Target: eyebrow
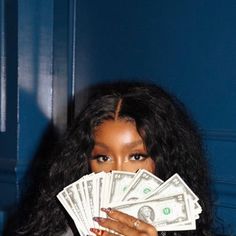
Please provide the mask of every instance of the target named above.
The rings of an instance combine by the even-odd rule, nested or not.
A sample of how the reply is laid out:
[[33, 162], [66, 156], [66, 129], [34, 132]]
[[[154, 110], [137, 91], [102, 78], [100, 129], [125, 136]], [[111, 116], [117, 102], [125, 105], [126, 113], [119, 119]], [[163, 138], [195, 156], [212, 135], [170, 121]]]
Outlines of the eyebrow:
[[[143, 145], [143, 141], [142, 140], [139, 140], [131, 142], [123, 145], [128, 148], [133, 148], [139, 145]], [[108, 145], [104, 144], [106, 143], [99, 142], [95, 142], [95, 145], [100, 146], [105, 148], [109, 148]]]

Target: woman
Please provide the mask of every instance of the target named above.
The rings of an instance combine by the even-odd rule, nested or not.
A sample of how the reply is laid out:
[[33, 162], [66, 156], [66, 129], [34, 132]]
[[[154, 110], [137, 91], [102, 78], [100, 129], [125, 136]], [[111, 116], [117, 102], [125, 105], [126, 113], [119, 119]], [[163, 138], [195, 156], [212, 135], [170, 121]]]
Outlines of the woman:
[[[74, 124], [65, 136], [49, 164], [49, 169], [35, 201], [33, 210], [22, 227], [17, 231], [17, 235], [77, 235], [71, 232], [73, 224], [55, 196], [66, 186], [80, 178], [84, 175], [93, 172], [120, 170], [135, 172], [139, 169], [145, 169], [153, 173], [164, 181], [175, 173], [179, 174], [198, 197], [202, 210], [200, 217], [197, 221], [197, 229], [193, 231], [165, 232], [158, 233], [154, 227], [149, 224], [117, 211], [109, 209], [102, 209], [111, 217], [108, 219], [94, 218], [99, 224], [124, 235], [143, 235], [150, 236], [165, 235], [169, 236], [190, 235], [194, 236], [207, 235], [212, 235], [211, 229], [212, 219], [207, 165], [205, 160], [200, 137], [196, 128], [180, 102], [161, 88], [152, 84], [121, 82], [103, 86], [98, 86], [92, 94], [75, 120]], [[94, 228], [90, 230], [97, 235], [114, 235]]]

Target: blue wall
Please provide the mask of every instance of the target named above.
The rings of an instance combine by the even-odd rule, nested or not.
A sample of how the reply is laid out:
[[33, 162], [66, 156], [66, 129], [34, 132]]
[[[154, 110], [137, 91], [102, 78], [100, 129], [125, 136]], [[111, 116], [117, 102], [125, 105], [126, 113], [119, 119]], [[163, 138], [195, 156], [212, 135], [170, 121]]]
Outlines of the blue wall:
[[24, 0], [20, 1], [14, 0], [5, 1], [1, 3], [7, 2], [5, 12], [6, 29], [9, 40], [7, 45], [8, 51], [7, 57], [8, 67], [7, 79], [8, 87], [7, 96], [8, 111], [7, 122], [8, 126], [6, 132], [0, 132], [0, 187], [7, 190], [0, 197], [0, 227], [10, 208], [18, 201], [20, 190], [20, 181], [31, 161], [36, 155], [47, 126], [51, 122], [61, 130], [65, 128], [67, 120], [58, 116], [62, 111], [67, 114], [66, 104], [70, 96], [87, 85], [107, 80], [123, 78], [140, 78], [150, 80], [162, 85], [175, 94], [185, 103], [201, 128], [208, 153], [215, 188], [217, 213], [224, 221], [229, 231], [231, 226], [236, 233], [235, 217], [236, 211], [236, 176], [235, 172], [236, 134], [236, 64], [236, 0], [200, 0], [196, 1], [182, 0], [178, 1], [172, 0], [161, 1], [157, 0], [127, 0], [112, 1], [106, 0], [98, 1], [76, 0], [69, 1], [65, 0], [50, 1]]
[[151, 0], [145, 1], [99, 1], [91, 3], [90, 1], [78, 1], [78, 25], [77, 29], [78, 51], [78, 85], [81, 86], [106, 79], [117, 78], [138, 77], [148, 79], [160, 84], [177, 95], [187, 106], [201, 128], [207, 150], [214, 182], [214, 187], [216, 194], [217, 215], [225, 220], [225, 225], [231, 225], [236, 232], [235, 218], [236, 208], [236, 176], [235, 172], [236, 134], [236, 29], [236, 2], [232, 0], [223, 1], [219, 0], [209, 1], [202, 0], [194, 1], [185, 0], [177, 1], [170, 0], [162, 1]]

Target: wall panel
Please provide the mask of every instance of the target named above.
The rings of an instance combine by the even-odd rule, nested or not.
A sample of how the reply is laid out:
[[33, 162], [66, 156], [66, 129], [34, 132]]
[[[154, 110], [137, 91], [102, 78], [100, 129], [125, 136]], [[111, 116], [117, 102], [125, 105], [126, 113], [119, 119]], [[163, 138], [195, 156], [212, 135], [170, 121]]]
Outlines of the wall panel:
[[205, 143], [208, 149], [209, 160], [213, 176], [214, 186], [217, 197], [216, 204], [219, 214], [227, 227], [230, 223], [236, 233], [235, 214], [235, 189], [235, 160], [236, 146], [235, 139], [236, 125], [235, 121], [236, 115], [236, 83], [235, 76], [236, 46], [235, 42], [236, 36], [236, 17], [235, 13], [236, 5], [234, 0], [224, 1], [220, 0], [214, 1], [192, 1], [182, 0], [177, 2], [172, 0], [162, 1], [137, 1], [103, 1], [91, 4], [87, 1], [78, 1], [78, 23], [76, 31], [77, 49], [77, 87], [106, 80], [118, 79], [137, 78], [151, 81], [161, 85], [178, 96], [184, 103], [196, 121], [203, 133]]
[[[0, 113], [0, 146], [0, 186], [4, 191], [0, 198], [0, 226], [9, 208], [17, 203], [20, 193], [20, 182], [32, 160], [42, 154], [38, 151], [45, 142], [51, 142], [47, 135], [51, 124], [61, 134], [80, 107], [83, 101], [73, 96], [88, 85], [107, 80], [134, 78], [146, 79], [161, 85], [177, 95], [186, 105], [200, 127], [203, 133], [213, 177], [214, 188], [216, 193], [217, 214], [223, 219], [226, 226], [231, 225], [236, 232], [235, 217], [235, 184], [236, 122], [236, 83], [235, 76], [236, 46], [235, 42], [236, 36], [236, 5], [234, 0], [190, 1], [186, 0], [148, 1], [111, 1], [107, 0], [97, 1], [73, 0], [42, 1], [32, 0], [1, 0], [0, 5], [1, 58]], [[69, 101], [74, 105], [67, 107]]]

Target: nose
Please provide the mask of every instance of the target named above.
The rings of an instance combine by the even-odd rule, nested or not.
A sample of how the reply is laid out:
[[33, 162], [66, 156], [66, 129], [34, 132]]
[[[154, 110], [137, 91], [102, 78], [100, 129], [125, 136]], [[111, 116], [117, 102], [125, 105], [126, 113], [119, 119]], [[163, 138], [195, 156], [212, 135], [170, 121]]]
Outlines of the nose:
[[125, 163], [120, 160], [116, 160], [118, 161], [115, 161], [113, 166], [113, 170], [124, 171], [126, 170], [124, 169], [125, 167], [124, 163], [125, 165]]
[[115, 161], [112, 169], [115, 170], [122, 171], [135, 172], [136, 170], [136, 168], [128, 163], [129, 162], [125, 162], [123, 161], [117, 160], [116, 163]]

